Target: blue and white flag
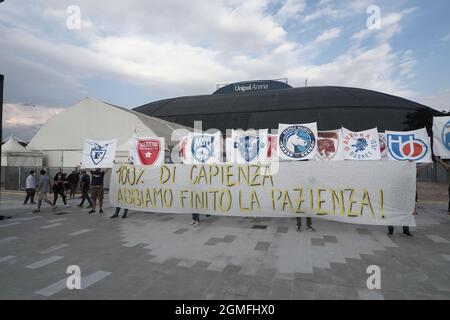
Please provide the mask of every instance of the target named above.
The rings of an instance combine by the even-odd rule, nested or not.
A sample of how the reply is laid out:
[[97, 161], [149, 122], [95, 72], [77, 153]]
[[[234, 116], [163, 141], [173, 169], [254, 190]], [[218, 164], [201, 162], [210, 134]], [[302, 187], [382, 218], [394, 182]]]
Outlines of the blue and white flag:
[[241, 130], [232, 130], [231, 142], [229, 140], [227, 147], [231, 150], [227, 150], [227, 161], [229, 162], [242, 164], [249, 163], [260, 163], [267, 162], [268, 149], [269, 145], [268, 140], [268, 129], [263, 129], [261, 130], [249, 130], [245, 131]]
[[379, 137], [377, 128], [367, 130], [358, 132], [354, 132], [349, 130], [345, 128], [342, 128], [343, 138], [344, 152], [344, 156], [345, 160], [381, 160]]
[[202, 133], [197, 133], [197, 132], [189, 134], [185, 148], [185, 154], [186, 156], [185, 163], [190, 164], [202, 164], [217, 163], [221, 162], [222, 155], [221, 152], [221, 135], [220, 130], [214, 134]]
[[388, 153], [388, 160], [405, 161], [409, 161], [423, 163], [428, 163], [432, 162], [431, 155], [430, 139], [425, 128], [412, 131], [385, 131]]
[[287, 160], [296, 161], [312, 159], [316, 156], [318, 135], [317, 130], [317, 122], [312, 123], [302, 124], [279, 124], [278, 131], [278, 154], [280, 160]]
[[82, 157], [81, 168], [112, 168], [116, 153], [117, 140], [98, 141], [94, 140], [87, 139], [85, 142]]
[[450, 159], [450, 116], [443, 117], [433, 117], [433, 152], [435, 156], [439, 156], [443, 159]]

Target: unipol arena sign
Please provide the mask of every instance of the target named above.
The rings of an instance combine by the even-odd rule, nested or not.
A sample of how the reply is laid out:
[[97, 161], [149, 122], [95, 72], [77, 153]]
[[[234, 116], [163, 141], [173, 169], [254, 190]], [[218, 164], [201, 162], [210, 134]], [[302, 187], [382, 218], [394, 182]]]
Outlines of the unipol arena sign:
[[112, 173], [110, 185], [110, 199], [112, 206], [126, 208], [139, 211], [188, 214], [197, 213], [226, 216], [277, 217], [313, 217], [349, 223], [378, 225], [415, 226], [413, 215], [416, 186], [416, 163], [395, 161], [318, 161], [292, 162], [280, 162], [278, 170], [272, 172], [269, 164], [168, 164], [157, 166], [116, 165]]
[[291, 86], [284, 82], [275, 80], [256, 80], [254, 81], [250, 81], [234, 83], [226, 85], [220, 88], [213, 93], [214, 94], [237, 93], [243, 93], [257, 91], [273, 90], [277, 89], [292, 88]]

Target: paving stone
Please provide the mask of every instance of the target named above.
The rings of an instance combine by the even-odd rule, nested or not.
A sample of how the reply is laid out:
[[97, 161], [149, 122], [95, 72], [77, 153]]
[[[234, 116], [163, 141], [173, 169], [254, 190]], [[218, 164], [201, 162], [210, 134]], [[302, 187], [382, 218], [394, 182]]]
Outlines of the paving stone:
[[338, 243], [337, 238], [336, 236], [326, 235], [324, 235], [323, 238], [324, 242], [327, 243]]
[[267, 228], [267, 226], [263, 225], [254, 225], [253, 224], [252, 229], [257, 229], [266, 230]]
[[227, 273], [227, 272], [230, 273], [239, 273], [239, 272], [242, 268], [241, 266], [231, 265], [227, 265], [222, 271], [222, 272]]
[[188, 228], [181, 228], [177, 230], [172, 233], [178, 234], [182, 234], [189, 230]]
[[288, 231], [288, 227], [278, 227], [277, 230], [278, 233], [287, 233]]
[[325, 243], [323, 239], [313, 238], [311, 238], [311, 245], [316, 246], [325, 246]]
[[270, 246], [270, 242], [258, 242], [255, 247], [254, 250], [261, 251], [267, 251]]

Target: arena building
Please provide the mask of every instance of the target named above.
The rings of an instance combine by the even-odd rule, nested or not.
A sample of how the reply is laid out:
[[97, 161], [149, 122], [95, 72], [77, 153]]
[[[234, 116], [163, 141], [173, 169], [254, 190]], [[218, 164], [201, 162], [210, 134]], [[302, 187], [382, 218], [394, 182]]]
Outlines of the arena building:
[[[404, 131], [427, 127], [428, 133], [432, 137], [432, 117], [444, 114], [429, 107], [404, 98], [367, 89], [332, 86], [314, 86], [293, 88], [285, 82], [274, 80], [257, 80], [228, 84], [219, 88], [213, 93], [208, 95], [186, 96], [155, 101], [138, 107], [133, 110], [143, 114], [190, 127], [194, 127], [194, 121], [202, 120], [202, 130], [213, 129], [219, 129], [224, 135], [227, 129], [265, 129], [277, 129], [279, 123], [299, 123], [318, 122], [318, 130], [330, 130], [339, 128], [343, 126], [351, 130], [356, 131], [377, 127], [380, 133], [386, 130]], [[436, 180], [446, 176], [435, 167], [426, 169], [421, 175], [425, 179]]]

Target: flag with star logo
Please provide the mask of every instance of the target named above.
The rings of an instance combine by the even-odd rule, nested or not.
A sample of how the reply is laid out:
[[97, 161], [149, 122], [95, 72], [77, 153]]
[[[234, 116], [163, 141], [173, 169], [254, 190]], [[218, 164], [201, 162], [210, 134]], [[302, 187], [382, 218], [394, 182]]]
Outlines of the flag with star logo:
[[165, 140], [161, 137], [135, 137], [131, 149], [132, 147], [133, 160], [135, 165], [156, 166], [162, 164], [164, 160]]

